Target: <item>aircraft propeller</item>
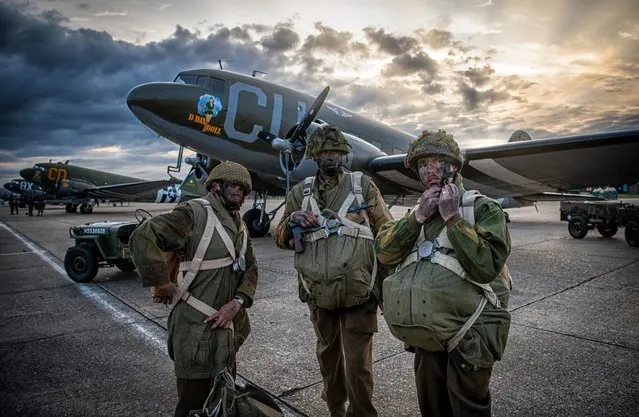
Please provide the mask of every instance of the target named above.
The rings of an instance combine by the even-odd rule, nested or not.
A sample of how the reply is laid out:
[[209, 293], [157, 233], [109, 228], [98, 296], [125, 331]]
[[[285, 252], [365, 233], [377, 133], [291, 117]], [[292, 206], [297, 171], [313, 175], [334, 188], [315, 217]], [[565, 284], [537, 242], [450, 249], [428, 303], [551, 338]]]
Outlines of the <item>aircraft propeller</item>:
[[296, 166], [295, 161], [292, 161], [292, 153], [295, 151], [303, 151], [306, 146], [306, 130], [310, 125], [321, 108], [330, 90], [330, 86], [326, 86], [313, 102], [308, 111], [297, 126], [290, 138], [286, 139], [279, 138], [274, 134], [267, 131], [260, 131], [257, 135], [259, 138], [269, 143], [272, 147], [280, 152], [280, 165], [282, 170], [286, 177], [286, 194], [288, 194], [290, 187], [290, 177]]

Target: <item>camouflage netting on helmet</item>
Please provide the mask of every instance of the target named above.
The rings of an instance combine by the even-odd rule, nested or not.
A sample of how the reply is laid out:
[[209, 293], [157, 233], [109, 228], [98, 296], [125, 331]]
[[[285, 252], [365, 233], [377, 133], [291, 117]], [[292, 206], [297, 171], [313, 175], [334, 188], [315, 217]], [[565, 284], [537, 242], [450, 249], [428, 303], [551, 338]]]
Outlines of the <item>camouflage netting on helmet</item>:
[[310, 138], [307, 145], [307, 158], [315, 158], [321, 151], [338, 151], [347, 154], [351, 151], [351, 146], [348, 142], [343, 134], [334, 126], [322, 126], [313, 133]]
[[461, 169], [463, 165], [463, 157], [458, 145], [455, 141], [452, 135], [441, 129], [436, 132], [428, 130], [424, 130], [417, 139], [410, 144], [408, 150], [405, 160], [405, 167], [416, 170], [419, 159], [426, 157], [436, 156], [441, 157], [445, 160], [456, 165]]
[[224, 161], [212, 169], [205, 183], [206, 190], [211, 190], [211, 183], [214, 181], [223, 181], [241, 185], [245, 190], [248, 195], [252, 189], [252, 183], [250, 175], [248, 171], [245, 167], [238, 163], [230, 161]]

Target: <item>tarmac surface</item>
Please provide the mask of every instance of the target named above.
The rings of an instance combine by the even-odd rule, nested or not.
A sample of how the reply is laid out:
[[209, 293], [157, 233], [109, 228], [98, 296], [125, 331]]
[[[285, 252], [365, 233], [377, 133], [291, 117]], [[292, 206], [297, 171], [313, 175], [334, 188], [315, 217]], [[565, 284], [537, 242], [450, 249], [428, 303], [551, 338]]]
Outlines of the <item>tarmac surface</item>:
[[[136, 273], [124, 273], [115, 268], [102, 268], [93, 283], [77, 284], [67, 277], [62, 264], [67, 248], [74, 245], [67, 232], [70, 226], [90, 222], [132, 219], [135, 208], [144, 208], [154, 215], [169, 211], [172, 205], [135, 204], [115, 207], [99, 206], [91, 215], [67, 214], [62, 207], [47, 207], [43, 217], [9, 215], [9, 207], [0, 207], [0, 416], [171, 416], [177, 399], [171, 361], [166, 352], [166, 321], [169, 311], [165, 306], [151, 304], [149, 290], [142, 287]], [[639, 416], [639, 249], [627, 246], [621, 229], [614, 238], [603, 238], [595, 230], [579, 241], [568, 236], [567, 223], [559, 221], [558, 203], [547, 203], [532, 207], [508, 210], [513, 247], [508, 263], [515, 282], [509, 307], [513, 320], [504, 360], [495, 365], [491, 386], [494, 416]], [[253, 331], [238, 356], [238, 373], [278, 399], [287, 416], [328, 416], [325, 405], [320, 397], [322, 384], [315, 353], [315, 340], [307, 307], [298, 300], [292, 252], [277, 249], [270, 237], [253, 240], [260, 271], [257, 297], [250, 311]], [[403, 351], [403, 344], [393, 338], [380, 314], [379, 333], [374, 336], [375, 403], [380, 416], [419, 416], [412, 372], [413, 355]], [[407, 208], [394, 207], [394, 216], [402, 216]]]

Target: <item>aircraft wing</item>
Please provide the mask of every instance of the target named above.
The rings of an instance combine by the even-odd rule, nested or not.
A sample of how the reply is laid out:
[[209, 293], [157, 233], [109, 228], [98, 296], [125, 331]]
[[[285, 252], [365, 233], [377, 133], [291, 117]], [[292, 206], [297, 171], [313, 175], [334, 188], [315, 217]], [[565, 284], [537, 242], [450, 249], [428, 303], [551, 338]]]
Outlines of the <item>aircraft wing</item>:
[[[467, 189], [476, 189], [484, 194], [494, 198], [535, 196], [539, 199], [554, 199], [566, 199], [565, 195], [555, 193], [592, 186], [600, 186], [639, 182], [639, 130], [621, 132], [521, 141], [486, 147], [465, 149], [466, 162], [461, 172], [464, 178], [464, 184]], [[402, 187], [409, 192], [421, 192], [423, 188], [412, 171], [404, 167], [404, 154], [373, 158], [369, 163], [369, 170], [374, 176]]]
[[162, 188], [175, 185], [174, 181], [166, 180], [157, 180], [155, 181], [143, 181], [121, 184], [94, 187], [85, 189], [89, 196], [93, 198], [98, 198], [116, 200], [133, 201], [137, 200], [143, 195], [152, 195]]

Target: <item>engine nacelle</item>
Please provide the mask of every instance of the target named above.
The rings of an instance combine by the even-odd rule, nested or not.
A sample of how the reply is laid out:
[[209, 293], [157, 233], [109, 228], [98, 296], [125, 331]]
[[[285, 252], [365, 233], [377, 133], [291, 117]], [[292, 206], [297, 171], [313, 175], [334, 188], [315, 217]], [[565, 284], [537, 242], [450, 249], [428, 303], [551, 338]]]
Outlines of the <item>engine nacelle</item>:
[[88, 188], [93, 188], [93, 185], [85, 182], [74, 180], [64, 179], [59, 181], [56, 185], [57, 190], [61, 195], [65, 195], [71, 193], [79, 193], [83, 191]]
[[195, 157], [186, 157], [184, 160], [185, 163], [192, 166], [194, 172], [194, 176], [197, 181], [202, 184], [206, 181], [208, 175], [213, 167], [213, 160], [206, 156], [198, 153]]

